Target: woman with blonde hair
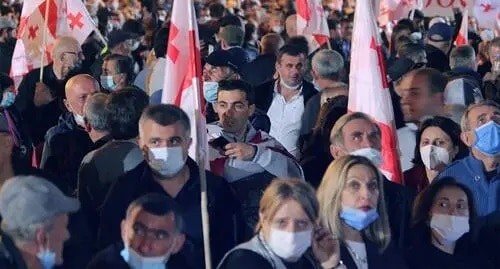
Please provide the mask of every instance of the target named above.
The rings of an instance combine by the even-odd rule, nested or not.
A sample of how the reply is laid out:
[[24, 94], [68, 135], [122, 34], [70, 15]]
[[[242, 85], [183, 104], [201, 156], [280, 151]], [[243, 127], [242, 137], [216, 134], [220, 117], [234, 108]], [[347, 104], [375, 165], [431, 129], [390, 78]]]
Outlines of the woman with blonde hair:
[[402, 257], [396, 250], [391, 243], [390, 229], [384, 200], [383, 179], [377, 168], [366, 157], [347, 155], [332, 162], [326, 171], [317, 193], [320, 206], [320, 216], [322, 223], [340, 242], [340, 249], [341, 259], [347, 268], [367, 269], [380, 268], [388, 269], [393, 268], [403, 269], [407, 268]]
[[281, 269], [292, 268], [301, 269], [340, 268], [339, 261], [338, 242], [334, 240], [329, 232], [317, 226], [319, 206], [313, 188], [302, 180], [288, 179], [275, 179], [265, 191], [260, 201], [259, 220], [256, 230], [257, 234], [249, 241], [240, 245], [228, 252], [219, 265], [217, 269], [256, 269]]

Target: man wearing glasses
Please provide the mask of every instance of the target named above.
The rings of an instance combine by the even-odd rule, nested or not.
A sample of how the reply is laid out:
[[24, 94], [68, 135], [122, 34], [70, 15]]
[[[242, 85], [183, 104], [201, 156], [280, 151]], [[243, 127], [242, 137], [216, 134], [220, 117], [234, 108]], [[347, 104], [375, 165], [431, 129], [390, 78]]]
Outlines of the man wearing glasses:
[[49, 128], [57, 124], [58, 119], [62, 112], [60, 104], [64, 96], [64, 86], [67, 80], [73, 76], [81, 72], [81, 68], [84, 57], [80, 46], [77, 40], [71, 37], [60, 37], [55, 42], [51, 54], [53, 63], [44, 68], [42, 81], [40, 83], [40, 69], [35, 69], [29, 72], [24, 78], [18, 88], [18, 93], [14, 104], [20, 112], [23, 119], [29, 128], [29, 132], [35, 145], [43, 143], [45, 134]]

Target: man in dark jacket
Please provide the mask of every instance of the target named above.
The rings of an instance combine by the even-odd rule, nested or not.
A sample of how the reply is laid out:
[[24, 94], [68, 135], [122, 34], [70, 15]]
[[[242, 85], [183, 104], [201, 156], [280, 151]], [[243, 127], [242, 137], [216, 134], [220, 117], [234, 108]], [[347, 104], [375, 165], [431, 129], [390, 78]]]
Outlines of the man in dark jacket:
[[[201, 217], [200, 192], [201, 183], [198, 165], [188, 157], [188, 150], [192, 142], [190, 135], [190, 122], [186, 113], [176, 106], [170, 105], [157, 105], [146, 108], [139, 123], [139, 143], [145, 155], [146, 161], [119, 179], [111, 188], [102, 208], [99, 232], [99, 241], [101, 248], [120, 240], [120, 233], [118, 228], [121, 220], [125, 217], [126, 210], [131, 201], [147, 193], [159, 193], [167, 195], [175, 200], [179, 206], [180, 213], [187, 224], [183, 230], [186, 236], [186, 244], [180, 253], [188, 260], [190, 266], [196, 268], [203, 268], [203, 237]], [[225, 253], [237, 243], [234, 237], [234, 224], [235, 208], [237, 203], [224, 179], [216, 176], [210, 172], [206, 172], [208, 211], [210, 222], [210, 238], [213, 264], [217, 264]]]
[[67, 184], [63, 191], [68, 194], [72, 194], [76, 188], [76, 183], [78, 168], [83, 158], [92, 148], [93, 144], [85, 129], [85, 124], [83, 114], [83, 107], [87, 97], [100, 90], [98, 82], [94, 78], [89, 75], [78, 75], [68, 80], [65, 89], [65, 96], [64, 103], [68, 112], [61, 116], [58, 124], [50, 129], [46, 134], [41, 163], [41, 168], [53, 174], [60, 175], [61, 179]]
[[175, 201], [169, 197], [163, 194], [151, 193], [140, 197], [132, 202], [127, 209], [126, 218], [121, 222], [120, 229], [121, 227], [122, 240], [110, 246], [98, 254], [90, 263], [87, 269], [96, 269], [107, 268], [120, 269], [145, 268], [148, 266], [156, 268], [185, 269], [189, 268], [182, 256], [177, 254], [183, 246], [185, 241], [185, 236], [182, 231], [183, 221]]
[[452, 40], [452, 29], [448, 24], [439, 22], [432, 25], [427, 33], [427, 36], [425, 42], [425, 49], [427, 57], [427, 67], [435, 68], [441, 72], [444, 72], [450, 70], [449, 64], [448, 53], [450, 49]]
[[306, 61], [306, 56], [303, 50], [297, 46], [291, 45], [286, 45], [281, 48], [277, 57], [276, 68], [280, 79], [269, 81], [255, 88], [255, 93], [257, 97], [255, 103], [257, 108], [266, 111], [271, 121], [271, 128], [269, 134], [277, 139], [290, 153], [296, 157], [300, 156], [298, 145], [298, 141], [305, 105], [309, 99], [317, 93], [317, 91], [312, 84], [304, 80]]
[[42, 82], [40, 82], [40, 69], [34, 69], [25, 76], [18, 88], [18, 93], [14, 104], [20, 113], [25, 123], [28, 127], [35, 146], [43, 142], [46, 133], [48, 129], [57, 124], [59, 116], [61, 115], [61, 103], [64, 96], [64, 86], [66, 81], [73, 75], [79, 72], [84, 57], [78, 41], [71, 37], [61, 37], [56, 40], [52, 52], [53, 64], [44, 67]]
[[275, 73], [275, 69], [276, 57], [280, 48], [284, 45], [284, 42], [280, 35], [275, 33], [271, 33], [262, 37], [260, 45], [260, 54], [257, 58], [250, 62], [244, 65], [241, 69], [241, 78], [254, 87], [259, 85], [265, 82], [272, 80]]
[[13, 36], [13, 31], [16, 27], [15, 23], [7, 17], [3, 16], [0, 19], [0, 59], [4, 59], [0, 63], [0, 72], [7, 74], [9, 74], [11, 67], [11, 61], [15, 46], [16, 42], [15, 34]]

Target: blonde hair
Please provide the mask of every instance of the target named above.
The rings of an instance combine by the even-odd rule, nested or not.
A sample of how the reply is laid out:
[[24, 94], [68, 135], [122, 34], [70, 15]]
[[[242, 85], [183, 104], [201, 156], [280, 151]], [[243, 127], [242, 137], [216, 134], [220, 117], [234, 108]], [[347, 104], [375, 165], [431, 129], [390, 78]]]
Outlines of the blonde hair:
[[260, 215], [259, 221], [256, 228], [256, 232], [259, 232], [262, 227], [262, 223], [265, 221], [272, 220], [285, 201], [293, 200], [299, 203], [312, 222], [316, 223], [319, 212], [319, 204], [313, 188], [307, 183], [299, 179], [284, 179], [282, 178], [273, 180], [271, 184], [266, 188], [260, 201], [259, 211]]
[[337, 159], [328, 166], [318, 190], [317, 195], [320, 206], [320, 218], [323, 225], [330, 230], [332, 234], [340, 240], [345, 241], [344, 229], [340, 215], [342, 207], [342, 192], [345, 188], [349, 170], [356, 165], [364, 165], [369, 167], [374, 171], [377, 176], [377, 180], [379, 193], [379, 198], [377, 204], [377, 211], [380, 217], [368, 226], [363, 232], [366, 237], [371, 241], [375, 242], [381, 252], [388, 246], [390, 239], [390, 230], [384, 198], [383, 185], [383, 178], [376, 167], [366, 157], [348, 155]]

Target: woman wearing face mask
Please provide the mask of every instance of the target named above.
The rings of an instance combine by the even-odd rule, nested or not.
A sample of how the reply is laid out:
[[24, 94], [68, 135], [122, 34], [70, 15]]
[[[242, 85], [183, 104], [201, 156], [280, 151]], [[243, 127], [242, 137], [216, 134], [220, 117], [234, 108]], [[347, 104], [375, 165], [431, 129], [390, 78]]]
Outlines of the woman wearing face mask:
[[343, 268], [339, 261], [338, 244], [325, 229], [317, 228], [318, 204], [314, 191], [308, 184], [298, 180], [290, 179], [276, 179], [265, 191], [260, 202], [259, 222], [257, 226], [257, 234], [249, 241], [238, 246], [225, 255], [217, 269], [258, 269], [315, 268]]
[[461, 130], [459, 125], [449, 118], [438, 116], [425, 120], [417, 134], [416, 139], [416, 145], [414, 159], [413, 158], [414, 167], [404, 173], [405, 185], [414, 188], [418, 192], [430, 184], [439, 173], [451, 162], [463, 158], [468, 154], [468, 150], [461, 140], [460, 137]]
[[408, 264], [412, 269], [445, 269], [492, 268], [487, 260], [483, 258], [472, 241], [469, 231], [473, 230], [476, 216], [474, 201], [472, 194], [465, 186], [448, 177], [435, 181], [421, 192], [416, 199], [413, 212], [412, 246], [408, 251], [406, 256]]
[[391, 234], [385, 206], [383, 187], [383, 178], [370, 160], [364, 157], [350, 155], [339, 158], [332, 162], [326, 171], [317, 193], [320, 206], [320, 215], [322, 222], [340, 242], [340, 249], [341, 259], [348, 269], [369, 269], [367, 268], [402, 269], [407, 268], [402, 257], [393, 246], [391, 242]]

